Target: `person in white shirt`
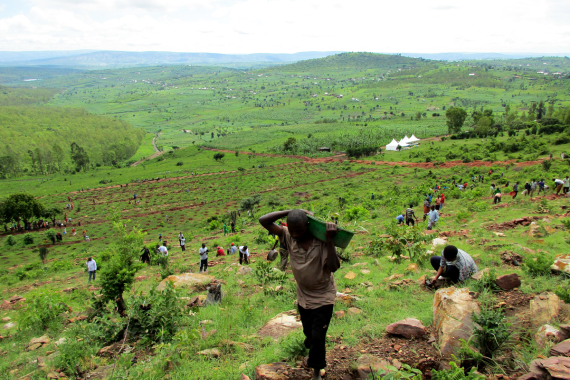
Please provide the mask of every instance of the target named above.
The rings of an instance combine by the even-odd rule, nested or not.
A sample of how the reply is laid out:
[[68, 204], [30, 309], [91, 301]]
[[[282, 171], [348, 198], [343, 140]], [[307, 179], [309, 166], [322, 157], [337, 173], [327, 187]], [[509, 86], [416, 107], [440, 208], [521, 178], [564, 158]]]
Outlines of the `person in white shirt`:
[[239, 249], [239, 262], [241, 266], [242, 262], [246, 264], [249, 264], [249, 251], [247, 246], [240, 246]]
[[183, 235], [182, 236], [180, 239], [179, 238], [180, 244], [182, 251], [185, 251], [185, 239]]
[[439, 214], [437, 210], [435, 209], [435, 205], [433, 205], [431, 206], [431, 210], [428, 214], [428, 223], [427, 230], [432, 230], [434, 226], [435, 228], [436, 223], [439, 219]]
[[168, 251], [166, 245], [167, 244], [166, 241], [164, 241], [162, 246], [159, 247], [158, 250], [162, 255], [162, 256], [167, 257], [168, 255]]
[[91, 257], [89, 257], [87, 262], [88, 274], [89, 272], [88, 284], [92, 278], [94, 282], [96, 277], [97, 266], [96, 261]]
[[564, 181], [563, 181], [559, 179], [554, 179], [553, 177], [554, 184], [555, 182], [555, 187], [556, 195], [558, 195], [562, 189], [563, 185], [564, 185]]
[[208, 249], [205, 244], [206, 243], [202, 243], [202, 247], [199, 249], [200, 259], [200, 264], [199, 273], [203, 273], [202, 272], [206, 273], [207, 271], [208, 263], [207, 258], [208, 260]]
[[568, 175], [564, 178], [563, 183], [564, 183], [563, 188], [563, 193], [566, 194], [570, 191], [570, 179]]

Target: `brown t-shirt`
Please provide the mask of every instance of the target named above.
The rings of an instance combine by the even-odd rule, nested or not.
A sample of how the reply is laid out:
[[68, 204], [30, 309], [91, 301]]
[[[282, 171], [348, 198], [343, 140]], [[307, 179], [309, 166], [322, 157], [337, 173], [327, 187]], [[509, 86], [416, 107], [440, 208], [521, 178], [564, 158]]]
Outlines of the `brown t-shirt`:
[[286, 243], [290, 257], [292, 270], [297, 284], [297, 297], [299, 305], [306, 309], [315, 309], [325, 305], [329, 305], [334, 304], [336, 295], [336, 286], [334, 280], [333, 273], [325, 267], [327, 256], [327, 248], [326, 243], [314, 238], [308, 252], [303, 249], [296, 241], [292, 239], [286, 227], [283, 227], [283, 232], [279, 239]]

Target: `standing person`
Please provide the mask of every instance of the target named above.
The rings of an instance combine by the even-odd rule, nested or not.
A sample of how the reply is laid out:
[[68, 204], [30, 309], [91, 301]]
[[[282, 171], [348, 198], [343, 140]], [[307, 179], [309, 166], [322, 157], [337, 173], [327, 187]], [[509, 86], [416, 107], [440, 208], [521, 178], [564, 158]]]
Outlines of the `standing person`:
[[233, 233], [235, 233], [235, 223], [232, 219], [230, 223], [231, 231]]
[[539, 186], [538, 193], [537, 192], [538, 196], [542, 190], [543, 193], [545, 193], [545, 183], [543, 178], [541, 178], [541, 179], [538, 183], [538, 188]]
[[183, 234], [180, 230], [178, 237], [179, 241], [180, 242], [182, 238], [184, 238]]
[[519, 183], [518, 181], [513, 185], [513, 189], [514, 195], [512, 197], [513, 201], [517, 196], [519, 188]]
[[535, 179], [532, 179], [531, 184], [530, 195], [531, 200], [532, 198], [532, 197], [537, 188], [538, 185]]
[[423, 220], [425, 221], [427, 218], [427, 214], [429, 213], [430, 209], [430, 201], [429, 196], [424, 200], [423, 211]]
[[72, 235], [75, 236], [76, 236], [76, 231], [74, 227], [72, 230]]
[[159, 233], [158, 239], [160, 243], [161, 241], [162, 243], [162, 233]]
[[[415, 213], [413, 209], [413, 205], [411, 203], [406, 211], [406, 224], [409, 226], [411, 222], [412, 228], [418, 220], [418, 219], [415, 215]], [[414, 221], [415, 218], [415, 223]]]
[[140, 259], [143, 264], [146, 263], [149, 265], [151, 264], [150, 261], [150, 251], [148, 247], [146, 246], [144, 246], [141, 250], [142, 254], [140, 257]]
[[249, 264], [249, 253], [248, 246], [246, 245], [244, 246], [240, 246], [239, 249], [239, 260], [240, 266], [242, 263]]
[[182, 251], [185, 251], [185, 240], [186, 240], [184, 236], [182, 234], [182, 236], [179, 241], [180, 241], [180, 246]]
[[87, 264], [88, 271], [89, 275], [88, 280], [88, 284], [92, 278], [94, 282], [96, 278], [97, 265], [95, 260], [91, 257], [89, 257], [86, 264]]
[[206, 243], [202, 243], [202, 247], [199, 249], [200, 259], [200, 264], [199, 273], [205, 273], [207, 272], [208, 264], [208, 249], [205, 244]]
[[445, 200], [445, 196], [442, 192], [440, 202], [440, 206], [439, 210], [442, 210], [444, 208]]
[[229, 232], [229, 230], [225, 221], [223, 224], [223, 231], [225, 237]]
[[[326, 349], [325, 342], [327, 330], [332, 316], [336, 293], [336, 287], [333, 274], [340, 266], [340, 261], [336, 252], [333, 240], [338, 230], [334, 223], [326, 223], [326, 242], [319, 241], [309, 232], [308, 225], [307, 210], [287, 210], [274, 212], [260, 217], [259, 222], [263, 227], [279, 236], [286, 242], [291, 260], [292, 271], [296, 281], [298, 306], [304, 333], [306, 337], [304, 344], [309, 350], [309, 356], [303, 363], [305, 367], [313, 368], [313, 380], [321, 380], [323, 375], [321, 369], [326, 368]], [[287, 216], [287, 228], [276, 225], [274, 221]]]
[[531, 186], [529, 182], [527, 181], [524, 186], [524, 190], [525, 189], [523, 192], [523, 193], [525, 196], [531, 194]]
[[436, 198], [435, 202], [435, 206], [436, 210], [438, 210], [439, 212], [441, 205], [441, 197], [439, 194]]
[[452, 245], [448, 245], [443, 250], [441, 256], [434, 256], [430, 259], [432, 267], [438, 272], [432, 280], [433, 283], [441, 276], [445, 278], [449, 278], [453, 283], [462, 282], [468, 280], [474, 274], [478, 272], [478, 269], [472, 257], [464, 251], [459, 249]]
[[556, 191], [556, 195], [560, 195], [559, 194], [562, 189], [564, 185], [564, 181], [559, 179], [554, 179], [553, 177], [552, 181], [553, 180], [555, 184], [555, 188], [554, 190]]
[[373, 194], [372, 192], [371, 199], [372, 200], [376, 199], [375, 198], [374, 192]]
[[235, 243], [231, 243], [230, 254], [236, 254], [238, 249], [237, 248], [234, 244]]
[[158, 250], [162, 255], [164, 257], [168, 257], [168, 250], [166, 246], [168, 242], [164, 241], [162, 246], [159, 247]]
[[564, 178], [563, 183], [564, 181], [563, 189], [563, 193], [566, 194], [570, 191], [570, 179], [568, 175]]
[[437, 222], [439, 219], [439, 214], [437, 210], [435, 209], [435, 205], [432, 205], [431, 208], [430, 212], [428, 214], [428, 223], [427, 230], [432, 230], [435, 226]]

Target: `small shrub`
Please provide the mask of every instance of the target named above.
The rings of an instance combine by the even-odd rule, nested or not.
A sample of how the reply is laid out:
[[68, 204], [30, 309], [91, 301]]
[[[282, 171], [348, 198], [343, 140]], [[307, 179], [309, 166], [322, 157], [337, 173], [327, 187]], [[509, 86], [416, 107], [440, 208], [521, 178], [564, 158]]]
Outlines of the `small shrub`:
[[551, 272], [550, 268], [554, 261], [551, 257], [547, 256], [548, 255], [541, 254], [535, 260], [531, 259], [526, 259], [523, 264], [524, 269], [529, 275], [533, 277], [544, 276], [548, 276]]
[[55, 230], [49, 229], [45, 232], [45, 237], [53, 244], [57, 243], [56, 242], [56, 232], [54, 231]]
[[505, 315], [501, 309], [495, 309], [488, 307], [483, 307], [479, 314], [473, 313], [472, 318], [477, 327], [474, 332], [473, 339], [473, 344], [485, 358], [492, 358], [508, 340], [510, 338], [511, 334], [510, 324], [505, 322]]
[[304, 344], [305, 339], [304, 334], [300, 331], [295, 331], [294, 333], [290, 334], [283, 339], [280, 343], [280, 347], [281, 357], [289, 361], [294, 361], [297, 357], [306, 355], [308, 351]]
[[449, 364], [451, 368], [448, 370], [440, 370], [442, 371], [434, 370], [431, 371], [431, 379], [434, 380], [484, 380], [485, 376], [477, 373], [475, 368], [473, 368], [466, 374], [463, 368], [458, 367], [455, 362], [450, 362]]
[[177, 161], [176, 166], [183, 166], [184, 163], [181, 161], [179, 162], [178, 163]]
[[402, 379], [411, 380], [422, 380], [422, 373], [420, 370], [413, 368], [406, 364], [402, 364], [401, 368], [399, 370], [393, 366], [387, 366], [388, 371], [380, 369], [375, 373], [373, 372], [368, 375], [367, 380], [398, 380]]
[[552, 162], [548, 160], [543, 160], [542, 162], [542, 166], [544, 170], [548, 172], [550, 169], [552, 165]]
[[256, 261], [256, 266], [253, 272], [255, 278], [261, 285], [265, 285], [272, 282], [283, 283], [287, 280], [286, 274], [278, 269], [274, 268], [272, 262], [267, 261], [263, 260]]
[[67, 271], [68, 270], [73, 269], [73, 263], [68, 261], [54, 261], [49, 268], [50, 271], [53, 272]]
[[555, 290], [555, 294], [562, 300], [567, 304], [570, 304], [570, 286], [564, 287], [558, 286], [557, 290]]
[[40, 247], [39, 250], [39, 256], [43, 264], [44, 263], [45, 265], [45, 261], [47, 257], [48, 253], [49, 252], [47, 247]]
[[350, 221], [357, 220], [361, 220], [370, 216], [370, 215], [369, 211], [365, 208], [361, 206], [356, 206], [354, 207], [346, 210], [345, 213], [346, 218]]
[[5, 244], [9, 246], [13, 246], [17, 244], [17, 242], [14, 236], [10, 235], [9, 235], [5, 242]]
[[484, 273], [482, 278], [479, 280], [472, 280], [474, 281], [472, 286], [470, 286], [471, 289], [477, 292], [489, 291], [490, 292], [498, 292], [501, 290], [496, 283], [496, 272], [493, 268], [488, 272]]
[[221, 228], [221, 226], [220, 222], [216, 220], [212, 220], [209, 224], [209, 229], [212, 231], [217, 230]]
[[52, 291], [44, 291], [46, 292], [29, 297], [24, 309], [22, 310], [20, 318], [20, 328], [24, 330], [30, 329], [33, 330], [44, 330], [51, 325], [59, 322], [59, 315], [68, 309], [67, 305], [64, 304], [58, 294]]
[[33, 244], [34, 243], [34, 239], [32, 235], [28, 233], [26, 235], [25, 233], [23, 240], [24, 244], [29, 245]]

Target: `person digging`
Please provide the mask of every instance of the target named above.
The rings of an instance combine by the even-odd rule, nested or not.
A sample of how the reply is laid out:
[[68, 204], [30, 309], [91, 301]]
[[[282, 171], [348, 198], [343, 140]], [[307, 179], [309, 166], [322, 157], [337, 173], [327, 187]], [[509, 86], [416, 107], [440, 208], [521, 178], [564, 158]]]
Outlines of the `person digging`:
[[[307, 359], [303, 361], [304, 368], [313, 368], [313, 380], [321, 380], [326, 366], [326, 350], [325, 341], [326, 335], [332, 315], [336, 294], [336, 287], [333, 274], [340, 266], [340, 261], [337, 255], [333, 240], [338, 231], [337, 226], [333, 223], [326, 223], [326, 243], [315, 238], [310, 232], [307, 214], [305, 210], [296, 209], [272, 212], [259, 218], [260, 224], [271, 233], [277, 235], [281, 241], [285, 242], [289, 254], [292, 271], [296, 281], [298, 308], [305, 336], [305, 347], [309, 349], [309, 354]], [[275, 224], [276, 221], [287, 216], [287, 227]]]

